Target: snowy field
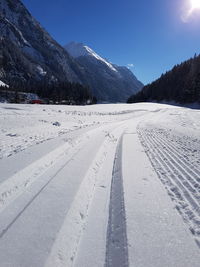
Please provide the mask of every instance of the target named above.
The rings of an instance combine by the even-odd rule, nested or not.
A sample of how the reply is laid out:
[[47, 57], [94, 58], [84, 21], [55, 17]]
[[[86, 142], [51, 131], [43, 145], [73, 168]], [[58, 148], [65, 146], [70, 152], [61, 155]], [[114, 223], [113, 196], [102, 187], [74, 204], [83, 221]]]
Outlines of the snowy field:
[[0, 104], [0, 267], [95, 267], [135, 267], [200, 267], [200, 110], [157, 104], [142, 103], [130, 105], [123, 104], [109, 105], [98, 105], [81, 107], [73, 106], [34, 105]]

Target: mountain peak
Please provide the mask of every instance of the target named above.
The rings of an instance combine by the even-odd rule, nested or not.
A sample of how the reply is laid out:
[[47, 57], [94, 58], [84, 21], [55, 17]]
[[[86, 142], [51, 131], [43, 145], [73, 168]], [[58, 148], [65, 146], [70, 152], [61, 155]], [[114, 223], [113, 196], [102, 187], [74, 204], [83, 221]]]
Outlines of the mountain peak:
[[117, 70], [111, 63], [100, 56], [94, 51], [89, 47], [83, 44], [84, 43], [78, 43], [73, 41], [63, 47], [67, 50], [67, 51], [72, 57], [77, 58], [82, 56], [87, 57], [87, 56], [92, 57], [99, 61], [103, 62], [105, 64], [111, 69], [116, 72], [118, 72]]
[[90, 48], [82, 43], [79, 43], [73, 41], [68, 44], [64, 46], [67, 51], [75, 58], [82, 56], [91, 56], [96, 53]]
[[110, 62], [106, 59], [97, 54], [97, 53], [88, 46], [82, 43], [71, 42], [63, 47], [67, 50], [67, 51], [79, 64], [85, 72], [85, 83], [89, 85], [93, 91], [93, 93], [97, 98], [101, 102], [122, 102], [126, 100], [129, 96], [131, 92], [135, 93], [140, 90], [143, 86], [141, 82], [139, 82], [132, 72], [128, 68], [119, 66]]
[[15, 81], [34, 82], [48, 81], [49, 83], [54, 82], [69, 82], [81, 83], [88, 86], [99, 102], [125, 102], [129, 96], [141, 89], [142, 85], [131, 72], [126, 69], [118, 67], [99, 55], [88, 46], [82, 43], [71, 42], [63, 48], [56, 42], [40, 24], [32, 16], [20, 0], [0, 0], [0, 45], [2, 50], [3, 60], [4, 64], [0, 68], [0, 79], [11, 86]]

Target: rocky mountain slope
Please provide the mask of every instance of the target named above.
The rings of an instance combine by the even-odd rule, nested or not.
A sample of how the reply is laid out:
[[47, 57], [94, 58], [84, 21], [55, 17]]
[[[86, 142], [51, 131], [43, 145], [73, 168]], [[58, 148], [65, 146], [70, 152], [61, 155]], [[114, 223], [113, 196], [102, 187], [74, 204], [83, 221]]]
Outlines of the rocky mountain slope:
[[37, 80], [47, 79], [52, 80], [65, 80], [77, 82], [81, 81], [80, 68], [78, 64], [69, 56], [65, 49], [56, 42], [52, 38], [31, 15], [19, 0], [0, 0], [0, 36], [1, 56], [0, 77], [9, 83], [9, 79], [26, 80], [30, 79]]
[[47, 32], [32, 16], [20, 0], [0, 0], [0, 79], [7, 84], [12, 84], [16, 82], [23, 82], [27, 83], [42, 81], [49, 83], [54, 82], [64, 82], [68, 81], [82, 84], [89, 87], [97, 98], [99, 102], [123, 102], [132, 94], [138, 91], [143, 86], [128, 69], [123, 67], [119, 67], [112, 64], [100, 57], [90, 49], [86, 49], [82, 47], [86, 54], [76, 55], [67, 52], [67, 50], [57, 43]]
[[83, 67], [86, 73], [85, 77], [85, 81], [92, 89], [94, 95], [101, 101], [110, 102], [124, 102], [130, 95], [135, 93], [139, 91], [143, 86], [143, 85], [134, 75], [128, 68], [115, 65], [100, 56], [90, 48], [84, 44], [72, 42], [65, 46], [65, 48], [69, 54], [74, 57], [79, 64]]

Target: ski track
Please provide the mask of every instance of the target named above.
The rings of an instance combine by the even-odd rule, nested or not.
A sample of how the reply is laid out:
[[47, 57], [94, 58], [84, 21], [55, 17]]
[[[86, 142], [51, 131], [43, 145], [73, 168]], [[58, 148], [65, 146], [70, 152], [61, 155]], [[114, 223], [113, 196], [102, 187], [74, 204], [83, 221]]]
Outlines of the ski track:
[[[60, 167], [58, 171], [56, 171], [54, 176], [63, 168], [64, 168], [69, 161], [78, 153], [87, 141], [87, 134], [79, 138], [75, 139], [74, 142], [68, 143], [52, 151], [38, 160], [35, 161], [0, 184], [0, 212], [4, 210], [9, 204], [25, 191], [26, 191], [30, 185], [38, 180], [48, 169], [53, 167], [56, 163], [60, 161], [64, 158], [64, 164]], [[52, 179], [50, 177], [49, 181]]]
[[110, 267], [121, 266], [125, 267], [129, 266], [128, 255], [128, 248], [126, 226], [126, 219], [124, 197], [123, 183], [122, 166], [122, 142], [123, 136], [122, 136], [117, 147], [116, 152], [113, 169], [111, 190], [110, 197], [109, 218], [107, 232], [106, 256], [105, 267]]
[[[73, 161], [83, 148], [91, 141], [91, 136], [94, 139], [97, 133], [101, 133], [105, 141], [101, 143], [99, 151], [94, 160], [90, 165], [88, 171], [80, 185], [68, 212], [64, 226], [64, 230], [60, 230], [65, 232], [65, 244], [63, 245], [63, 233], [58, 242], [58, 252], [52, 254], [52, 256], [46, 266], [71, 266], [75, 260], [79, 242], [83, 231], [86, 219], [88, 216], [88, 210], [94, 194], [96, 181], [99, 172], [109, 150], [110, 143], [118, 141], [113, 133], [116, 129], [121, 127], [125, 122], [118, 122], [113, 124], [100, 127], [90, 131], [75, 140], [71, 151], [67, 144], [60, 152], [60, 148], [50, 153], [50, 158], [48, 154], [13, 176], [8, 179], [0, 185], [1, 197], [2, 200], [0, 210], [1, 214], [7, 207], [9, 208], [13, 201], [16, 200], [26, 192], [31, 191], [31, 189], [36, 183], [39, 187], [34, 195], [29, 198], [24, 206], [20, 208], [14, 217], [9, 221], [7, 225], [0, 223], [3, 227], [0, 232], [0, 238], [2, 240], [23, 215], [32, 205], [46, 188], [47, 188], [54, 179], [57, 179], [58, 174], [65, 169], [68, 164]], [[53, 175], [44, 179], [42, 177], [48, 170], [51, 174], [51, 168], [54, 173]], [[67, 248], [62, 254], [62, 247], [60, 247], [60, 243], [66, 248]], [[38, 173], [38, 167], [41, 163], [44, 169], [40, 168]], [[50, 166], [46, 159], [51, 159]], [[29, 174], [28, 183], [27, 180], [27, 175]], [[22, 266], [17, 263], [16, 262], [16, 266]], [[57, 243], [55, 242], [54, 251]], [[54, 152], [58, 150], [58, 154]]]
[[109, 132], [105, 131], [105, 140], [102, 144], [89, 168], [81, 184], [63, 224], [61, 229], [58, 235], [49, 257], [45, 265], [47, 267], [55, 266], [59, 267], [70, 266], [74, 266], [76, 263], [77, 254], [79, 249], [80, 242], [85, 230], [89, 215], [91, 216], [89, 213], [94, 196], [97, 184], [99, 179], [101, 179], [101, 171], [108, 155], [109, 148], [112, 144], [117, 142], [119, 134], [114, 134], [117, 128], [122, 128], [122, 125], [117, 125], [113, 130]]
[[[56, 173], [43, 185], [40, 189], [30, 200], [16, 216], [0, 233], [0, 238], [2, 238], [12, 226], [23, 213], [32, 203], [39, 195], [51, 182], [57, 175], [57, 174], [63, 170], [66, 166], [73, 158], [79, 151], [79, 149], [60, 169], [58, 169]], [[19, 195], [15, 195], [15, 199], [17, 196]], [[13, 201], [13, 198], [12, 199]]]
[[[65, 144], [50, 152], [18, 172], [12, 176], [8, 178], [0, 184], [0, 213], [18, 197], [29, 189], [29, 187], [39, 179], [46, 172], [51, 168], [53, 168], [58, 163], [58, 167], [53, 170], [53, 177], [55, 177], [57, 173], [65, 167], [74, 157], [87, 143], [91, 135], [98, 131], [102, 129], [105, 134], [106, 135], [110, 136], [110, 129], [118, 127], [120, 123], [116, 123], [112, 125], [101, 126], [96, 128], [92, 130], [88, 130], [87, 132]], [[45, 184], [52, 180], [51, 176]]]
[[[200, 241], [200, 219], [199, 221], [200, 213], [200, 167], [192, 164], [193, 160], [189, 159], [185, 159], [183, 151], [191, 151], [196, 144], [196, 140], [190, 142], [189, 144], [180, 142], [179, 137], [174, 138], [174, 133], [173, 136], [173, 142], [168, 141], [171, 139], [170, 133], [166, 134], [166, 131], [159, 129], [152, 125], [140, 125], [137, 130], [141, 141], [150, 160], [159, 177], [167, 189], [170, 196], [175, 203], [177, 209], [185, 221], [194, 237], [199, 247]], [[200, 150], [197, 145], [195, 151], [196, 151], [195, 160], [199, 161]], [[178, 142], [174, 141], [174, 140], [178, 140]]]
[[[134, 255], [129, 256], [129, 249], [132, 245], [128, 243], [129, 234], [127, 224], [129, 218], [125, 203], [130, 209], [132, 199], [124, 194], [125, 182], [122, 159], [124, 134], [138, 135], [137, 140], [138, 147], [152, 166], [165, 187], [176, 208], [189, 228], [199, 248], [200, 248], [200, 140], [194, 136], [187, 136], [180, 133], [153, 123], [146, 123], [147, 118], [160, 120], [167, 115], [168, 108], [162, 108], [158, 105], [147, 109], [140, 104], [136, 110], [129, 109], [104, 111], [104, 107], [98, 111], [84, 111], [84, 106], [81, 111], [72, 110], [58, 109], [58, 107], [48, 107], [40, 111], [48, 114], [48, 120], [44, 120], [33, 112], [32, 117], [42, 125], [33, 129], [33, 140], [29, 131], [34, 124], [31, 120], [27, 127], [24, 123], [28, 113], [28, 106], [24, 109], [8, 107], [3, 107], [6, 111], [0, 110], [0, 120], [7, 125], [4, 117], [4, 113], [8, 115], [9, 122], [14, 122], [15, 115], [21, 117], [20, 127], [16, 124], [14, 129], [8, 125], [6, 129], [1, 130], [3, 141], [0, 147], [0, 157], [5, 175], [0, 178], [0, 267], [65, 267], [76, 266], [91, 267], [95, 266], [106, 267], [128, 267]], [[4, 162], [13, 162], [24, 149], [31, 149], [21, 157], [31, 154], [30, 160], [7, 171]], [[58, 139], [54, 144], [49, 140], [49, 149], [45, 148], [42, 154], [42, 143], [47, 140]], [[30, 147], [38, 145], [40, 152], [34, 154]], [[69, 130], [66, 126], [67, 118], [71, 118]], [[98, 231], [99, 240], [95, 240], [95, 230]], [[64, 124], [59, 130], [55, 123]], [[46, 124], [50, 124], [49, 129], [45, 132]], [[68, 133], [72, 133], [72, 138], [67, 138]], [[97, 222], [98, 215], [104, 218]], [[131, 182], [134, 187], [134, 175]], [[188, 122], [185, 116], [184, 125]], [[97, 260], [93, 259], [96, 253]], [[131, 126], [134, 122], [133, 132]], [[61, 123], [57, 120], [61, 117]], [[20, 129], [22, 123], [24, 129]], [[38, 128], [41, 131], [36, 134]], [[41, 110], [40, 106], [35, 108]], [[7, 156], [11, 157], [6, 161]], [[14, 160], [10, 161], [13, 156]]]

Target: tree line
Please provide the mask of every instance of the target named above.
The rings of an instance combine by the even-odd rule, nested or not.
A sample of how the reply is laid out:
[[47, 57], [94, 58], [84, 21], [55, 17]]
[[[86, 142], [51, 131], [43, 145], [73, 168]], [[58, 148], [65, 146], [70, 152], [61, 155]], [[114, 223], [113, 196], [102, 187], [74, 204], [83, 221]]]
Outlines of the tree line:
[[56, 103], [62, 103], [64, 102], [70, 104], [82, 105], [83, 104], [93, 104], [97, 102], [96, 98], [93, 96], [89, 88], [78, 83], [62, 82], [54, 82], [50, 83], [45, 81], [40, 81], [40, 82], [31, 80], [33, 81], [28, 82], [22, 81], [16, 81], [8, 82], [10, 88], [1, 86], [0, 88], [0, 92], [7, 91], [11, 91], [15, 92], [16, 96], [15, 98], [15, 102], [18, 102], [17, 92], [32, 93], [37, 94], [41, 99], [45, 99], [47, 102]]
[[130, 103], [142, 102], [155, 101], [159, 102], [164, 101], [174, 101], [181, 104], [199, 102], [200, 104], [200, 55], [195, 55], [194, 57], [178, 65], [175, 65], [172, 70], [169, 71], [164, 74], [158, 79], [150, 84], [144, 86], [142, 90], [136, 94], [130, 97], [127, 102]]

